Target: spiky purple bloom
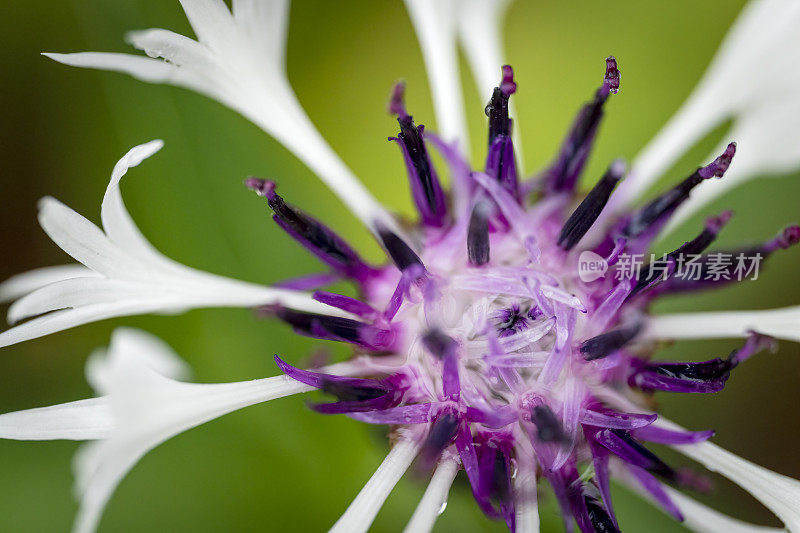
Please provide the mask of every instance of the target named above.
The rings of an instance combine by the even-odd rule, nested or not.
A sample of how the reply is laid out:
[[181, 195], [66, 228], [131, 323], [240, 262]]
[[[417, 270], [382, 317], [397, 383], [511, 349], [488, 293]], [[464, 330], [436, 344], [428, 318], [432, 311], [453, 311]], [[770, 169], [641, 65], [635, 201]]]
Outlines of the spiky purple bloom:
[[[353, 319], [301, 313], [275, 307], [271, 310], [300, 334], [352, 343], [357, 351], [378, 358], [387, 353], [398, 354], [405, 362], [391, 374], [371, 379], [328, 376], [295, 368], [275, 356], [281, 371], [336, 398], [337, 402], [312, 406], [318, 413], [345, 414], [364, 422], [389, 425], [392, 433], [411, 427], [424, 436], [420, 464], [431, 469], [443, 454], [457, 455], [468, 477], [476, 501], [487, 517], [503, 519], [515, 531], [514, 471], [518, 463], [534, 464], [537, 474], [554, 488], [568, 531], [574, 519], [582, 531], [619, 531], [609, 492], [609, 458], [614, 458], [675, 519], [684, 519], [662, 485], [691, 489], [687, 475], [681, 475], [647, 448], [647, 441], [674, 444], [707, 440], [714, 432], [681, 432], [651, 426], [657, 417], [625, 411], [624, 404], [657, 391], [707, 393], [721, 390], [737, 365], [772, 341], [755, 332], [739, 351], [704, 362], [652, 362], [648, 350], [633, 350], [650, 303], [660, 294], [713, 287], [720, 283], [687, 282], [674, 275], [674, 264], [681, 254], [704, 254], [730, 217], [729, 211], [709, 219], [699, 233], [677, 249], [663, 254], [667, 274], [645, 266], [636, 278], [626, 279], [611, 275], [586, 283], [578, 276], [577, 257], [585, 249], [606, 257], [615, 272], [620, 254], [649, 251], [656, 235], [699, 182], [724, 175], [737, 149], [732, 142], [720, 156], [638, 210], [605, 220], [593, 242], [585, 240], [625, 173], [625, 163], [616, 160], [582, 200], [576, 187], [597, 133], [608, 97], [619, 91], [620, 75], [616, 60], [609, 56], [601, 86], [579, 112], [553, 164], [534, 181], [521, 179], [516, 170], [508, 103], [518, 86], [508, 65], [486, 108], [489, 127], [486, 167], [468, 172], [459, 186], [460, 203], [445, 192], [427, 150], [439, 149], [453, 175], [468, 167], [467, 162], [412, 119], [403, 102], [404, 84], [395, 86], [388, 110], [397, 117], [401, 132], [391, 139], [400, 145], [419, 219], [410, 232], [411, 242], [384, 228], [378, 232], [391, 264], [379, 266], [366, 265], [343, 240], [319, 222], [281, 200], [273, 183], [249, 178], [246, 184], [267, 198], [276, 222], [310, 251], [356, 285], [359, 300], [318, 291], [314, 298], [354, 315]], [[770, 242], [747, 249], [765, 256], [798, 242], [798, 226], [791, 226]], [[591, 475], [578, 474], [588, 464]]]

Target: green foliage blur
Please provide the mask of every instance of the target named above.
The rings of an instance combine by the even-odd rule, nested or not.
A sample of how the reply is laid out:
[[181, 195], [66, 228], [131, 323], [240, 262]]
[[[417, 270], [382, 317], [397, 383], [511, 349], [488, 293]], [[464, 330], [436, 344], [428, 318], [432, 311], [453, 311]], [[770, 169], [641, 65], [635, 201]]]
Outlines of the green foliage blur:
[[[40, 266], [65, 263], [70, 259], [47, 239], [36, 223], [36, 200], [50, 194], [98, 223], [100, 202], [113, 164], [132, 146], [159, 137], [167, 143], [161, 152], [127, 174], [123, 186], [126, 203], [144, 233], [167, 255], [196, 268], [265, 284], [320, 269], [320, 264], [273, 225], [263, 202], [241, 185], [250, 174], [278, 180], [282, 194], [340, 231], [372, 260], [381, 254], [366, 232], [311, 172], [272, 139], [232, 111], [186, 90], [144, 84], [122, 75], [67, 68], [38, 55], [42, 51], [129, 51], [122, 37], [127, 30], [161, 26], [191, 36], [177, 0], [46, 0], [37, 2], [4, 2], [0, 10], [0, 129], [0, 278]], [[333, 524], [381, 461], [389, 446], [382, 431], [345, 418], [314, 415], [297, 396], [242, 410], [185, 433], [150, 452], [121, 483], [104, 515], [100, 531], [323, 531]], [[583, 186], [590, 186], [613, 156], [632, 158], [683, 101], [702, 72], [744, 0], [592, 1], [553, 2], [516, 0], [506, 18], [505, 48], [518, 77], [517, 106], [528, 172], [547, 165], [580, 104], [590, 97], [602, 77], [605, 56], [615, 54], [622, 70], [622, 90], [611, 102]], [[405, 216], [413, 212], [398, 147], [386, 141], [398, 128], [384, 108], [393, 82], [406, 79], [408, 105], [418, 122], [435, 128], [427, 81], [415, 37], [400, 0], [297, 0], [292, 7], [288, 52], [289, 77], [303, 105], [324, 136], [381, 201]], [[139, 327], [162, 337], [192, 364], [198, 382], [225, 382], [274, 375], [273, 353], [300, 365], [321, 343], [291, 335], [289, 328], [240, 309], [210, 309], [169, 317], [137, 317], [104, 321], [5, 349], [0, 357], [0, 412], [76, 400], [92, 394], [83, 377], [84, 359], [120, 325]], [[716, 428], [716, 442], [762, 465], [791, 476], [800, 477], [798, 346], [784, 341], [778, 353], [758, 356], [736, 371], [725, 391], [715, 395], [657, 396], [665, 413], [691, 429]], [[0, 441], [0, 532], [66, 532], [77, 508], [71, 493], [70, 461], [78, 443]], [[798, 174], [748, 183], [708, 208], [709, 213], [730, 205], [737, 215], [720, 239], [722, 247], [769, 237], [787, 223], [798, 221]], [[665, 301], [659, 311], [765, 308], [800, 303], [799, 249], [774, 256], [759, 280], [711, 294]], [[436, 531], [504, 531], [504, 525], [487, 521], [473, 503], [467, 485], [459, 477]], [[619, 487], [614, 498], [623, 531], [680, 531], [684, 528]], [[426, 486], [420, 476], [409, 475], [400, 482], [374, 524], [374, 532], [400, 531]], [[717, 492], [698, 498], [743, 519], [777, 524], [767, 511], [740, 490], [714, 476]], [[483, 157], [485, 94], [478, 94], [462, 60], [473, 152]], [[682, 342], [664, 349], [663, 357], [700, 360], [728, 354], [737, 341]], [[722, 127], [703, 141], [664, 177], [661, 187], [690, 173], [726, 133]], [[562, 526], [550, 493], [542, 496], [542, 531], [560, 531]], [[697, 230], [699, 217], [665, 243], [665, 248]], [[334, 358], [347, 357], [344, 348], [326, 343]], [[664, 450], [665, 457], [685, 465], [687, 461]]]

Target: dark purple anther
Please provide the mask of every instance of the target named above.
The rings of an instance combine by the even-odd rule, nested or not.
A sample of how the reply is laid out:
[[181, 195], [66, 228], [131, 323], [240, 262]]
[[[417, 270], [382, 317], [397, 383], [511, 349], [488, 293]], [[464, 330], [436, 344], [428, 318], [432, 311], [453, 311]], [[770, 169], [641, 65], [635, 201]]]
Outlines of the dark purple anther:
[[599, 359], [608, 356], [621, 348], [631, 341], [641, 330], [641, 323], [638, 322], [633, 324], [595, 336], [583, 342], [579, 348], [585, 360], [589, 361]]
[[411, 249], [409, 245], [393, 232], [383, 227], [378, 227], [378, 234], [386, 251], [399, 270], [402, 272], [414, 265], [423, 266], [421, 260], [417, 254]]
[[490, 258], [489, 228], [488, 221], [491, 207], [489, 203], [484, 201], [479, 201], [474, 207], [471, 214], [468, 228], [467, 243], [468, 257], [471, 264], [476, 266], [480, 266], [489, 262]]
[[576, 245], [596, 221], [609, 199], [612, 192], [625, 173], [625, 163], [621, 160], [615, 160], [609, 167], [604, 175], [583, 200], [565, 223], [558, 239], [558, 244], [565, 250], [569, 251]]
[[394, 333], [390, 330], [381, 328], [352, 319], [297, 311], [278, 306], [270, 306], [263, 310], [274, 313], [277, 317], [290, 324], [295, 332], [299, 334], [316, 338], [349, 342], [370, 350], [379, 351], [389, 348], [394, 340]]
[[324, 262], [345, 276], [361, 281], [371, 276], [375, 271], [363, 262], [355, 251], [342, 239], [330, 229], [315, 219], [295, 207], [288, 204], [275, 191], [275, 182], [252, 177], [245, 180], [245, 185], [267, 199], [269, 207], [274, 211], [273, 220], [291, 236], [302, 244]]
[[603, 504], [599, 499], [589, 495], [585, 495], [584, 499], [589, 519], [593, 528], [593, 533], [619, 533], [620, 531]]
[[602, 86], [596, 92], [593, 101], [584, 105], [579, 112], [569, 131], [556, 160], [548, 172], [546, 180], [547, 190], [553, 192], [572, 191], [575, 187], [578, 178], [592, 148], [597, 129], [603, 115], [603, 107], [610, 93], [615, 93], [619, 91], [620, 75], [615, 58], [613, 56], [606, 59], [606, 69]]
[[729, 166], [736, 150], [736, 143], [730, 143], [722, 154], [707, 166], [698, 168], [695, 172], [676, 186], [655, 199], [634, 214], [621, 229], [618, 233], [623, 237], [630, 240], [644, 235], [651, 236], [657, 233], [676, 209], [688, 198], [692, 189], [706, 179], [713, 177], [722, 177]]
[[536, 425], [537, 431], [537, 438], [542, 442], [553, 442], [564, 443], [569, 441], [559, 420], [549, 406], [543, 404], [532, 407], [531, 414], [531, 421]]
[[425, 224], [438, 227], [443, 226], [446, 213], [446, 207], [444, 195], [439, 181], [429, 157], [423, 138], [424, 126], [415, 126], [412, 116], [407, 113], [403, 102], [404, 84], [400, 83], [395, 85], [389, 107], [391, 113], [397, 115], [401, 130], [397, 138], [388, 138], [397, 142], [400, 146], [404, 156], [414, 201]]
[[499, 337], [505, 337], [513, 335], [528, 328], [528, 319], [536, 319], [538, 315], [535, 307], [527, 313], [523, 313], [519, 304], [514, 304], [495, 313], [490, 317], [496, 320], [495, 326]]

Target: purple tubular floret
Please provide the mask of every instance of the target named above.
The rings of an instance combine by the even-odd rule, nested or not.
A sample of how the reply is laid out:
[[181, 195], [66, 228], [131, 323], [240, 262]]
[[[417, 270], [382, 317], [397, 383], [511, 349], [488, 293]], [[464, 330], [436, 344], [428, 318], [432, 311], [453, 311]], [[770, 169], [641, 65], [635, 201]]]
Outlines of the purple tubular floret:
[[663, 444], [673, 444], [677, 445], [686, 444], [694, 444], [705, 441], [712, 437], [716, 433], [712, 430], [698, 431], [683, 431], [671, 430], [652, 425], [634, 429], [630, 431], [631, 435], [638, 440]]
[[692, 261], [691, 267], [687, 266], [687, 273], [682, 276], [673, 276], [658, 289], [660, 293], [674, 293], [689, 292], [720, 287], [727, 284], [743, 280], [756, 275], [760, 262], [767, 259], [775, 251], [788, 248], [800, 242], [800, 226], [791, 225], [780, 232], [777, 236], [761, 245], [725, 251], [721, 251], [702, 255]]
[[406, 389], [404, 377], [399, 374], [378, 380], [359, 378], [341, 377], [299, 369], [285, 362], [275, 355], [275, 362], [284, 373], [295, 380], [318, 389], [339, 399], [340, 401], [327, 404], [316, 404], [311, 406], [314, 410], [323, 414], [336, 414], [382, 410], [397, 406], [401, 402], [403, 394]]
[[248, 178], [244, 183], [259, 194], [267, 198], [269, 206], [274, 212], [273, 218], [280, 227], [309, 250], [321, 260], [345, 276], [362, 282], [373, 274], [374, 270], [363, 262], [355, 251], [341, 238], [320, 222], [295, 207], [288, 204], [275, 191], [275, 184], [271, 181], [254, 178]]
[[632, 437], [628, 431], [616, 429], [600, 429], [594, 433], [593, 437], [600, 444], [626, 462], [640, 467], [669, 481], [674, 481], [676, 477], [676, 472], [659, 458]]
[[413, 119], [406, 111], [403, 102], [404, 84], [399, 83], [395, 86], [389, 108], [391, 112], [397, 116], [401, 130], [397, 137], [388, 138], [397, 142], [401, 148], [406, 165], [413, 198], [424, 224], [437, 227], [444, 225], [446, 214], [446, 207], [444, 194], [434, 168], [430, 160], [424, 140], [424, 126], [415, 126]]
[[718, 358], [707, 361], [692, 363], [676, 363], [648, 364], [634, 373], [629, 379], [628, 384], [646, 390], [659, 390], [671, 392], [692, 393], [714, 393], [723, 389], [734, 366], [729, 361]]
[[562, 229], [558, 239], [558, 244], [565, 250], [569, 251], [576, 245], [596, 221], [609, 199], [614, 189], [624, 175], [625, 165], [622, 160], [616, 160], [609, 167], [601, 179], [592, 189], [567, 220]]
[[612, 56], [607, 58], [603, 84], [596, 92], [593, 101], [586, 104], [581, 108], [566, 137], [556, 161], [548, 171], [546, 184], [548, 192], [569, 192], [574, 190], [577, 181], [592, 148], [598, 127], [604, 113], [603, 108], [609, 94], [618, 92], [620, 76], [616, 61]]
[[315, 291], [312, 297], [319, 302], [345, 311], [365, 319], [372, 320], [378, 316], [378, 312], [369, 305], [351, 297], [325, 291]]
[[351, 343], [370, 350], [377, 351], [385, 350], [391, 346], [394, 339], [394, 333], [390, 330], [348, 318], [317, 314], [292, 310], [278, 306], [270, 306], [264, 310], [273, 313], [280, 319], [291, 325], [295, 332], [302, 335], [327, 340], [334, 340]]
[[693, 255], [700, 254], [714, 241], [724, 225], [728, 223], [732, 216], [732, 211], [726, 211], [716, 217], [707, 218], [704, 228], [699, 235], [692, 240], [685, 243], [675, 250], [665, 255], [661, 260], [662, 264], [668, 264], [669, 268], [666, 277], [651, 264], [644, 266], [628, 298], [632, 298], [646, 289], [650, 289], [664, 281], [673, 273], [678, 260]]

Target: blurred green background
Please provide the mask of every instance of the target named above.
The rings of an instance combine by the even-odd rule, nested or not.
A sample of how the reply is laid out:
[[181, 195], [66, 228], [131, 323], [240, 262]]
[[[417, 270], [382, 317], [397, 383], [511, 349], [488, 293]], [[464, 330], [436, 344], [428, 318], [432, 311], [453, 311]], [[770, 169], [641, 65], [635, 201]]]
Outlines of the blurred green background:
[[[240, 184], [250, 173], [279, 180], [282, 194], [333, 226], [373, 259], [381, 255], [367, 234], [310, 172], [268, 136], [223, 106], [184, 90], [143, 84], [122, 75], [72, 69], [38, 56], [39, 51], [128, 51], [122, 36], [128, 30], [159, 26], [192, 35], [177, 3], [161, 0], [55, 0], [39, 2], [3, 2], [0, 13], [1, 98], [0, 279], [34, 267], [67, 262], [69, 258], [47, 239], [36, 223], [36, 199], [51, 194], [95, 222], [111, 167], [132, 146], [158, 137], [167, 147], [124, 178], [125, 202], [145, 234], [168, 256], [200, 269], [266, 284], [320, 267], [271, 222], [262, 202]], [[340, 515], [388, 451], [383, 432], [343, 417], [324, 417], [308, 411], [302, 398], [292, 397], [248, 408], [180, 435], [148, 454], [122, 483], [105, 513], [100, 531], [318, 531], [327, 529]], [[548, 163], [578, 107], [596, 89], [607, 54], [617, 55], [623, 75], [622, 92], [612, 100], [584, 184], [591, 184], [613, 156], [632, 158], [687, 96], [744, 2], [740, 0], [596, 1], [547, 2], [517, 0], [506, 19], [505, 46], [520, 85], [516, 99], [528, 171]], [[288, 59], [289, 77], [301, 101], [325, 137], [377, 197], [399, 213], [412, 214], [405, 173], [397, 147], [385, 140], [398, 129], [384, 107], [391, 86], [399, 77], [408, 81], [407, 101], [418, 122], [435, 127], [421, 56], [401, 1], [297, 0], [292, 7]], [[92, 394], [83, 377], [83, 360], [93, 348], [106, 344], [113, 329], [123, 323], [160, 335], [193, 365], [197, 382], [223, 382], [275, 375], [272, 353], [301, 364], [319, 343], [293, 336], [285, 325], [258, 319], [245, 309], [198, 310], [176, 317], [136, 317], [93, 324], [5, 349], [0, 360], [0, 412], [81, 399]], [[788, 476], [800, 477], [798, 406], [798, 345], [784, 342], [776, 355], [761, 355], [737, 370], [724, 393], [705, 396], [657, 396], [666, 414], [691, 428], [716, 428], [718, 444]], [[70, 464], [76, 442], [0, 442], [0, 531], [66, 531], [73, 517]], [[770, 237], [787, 222], [798, 221], [799, 182], [796, 175], [752, 181], [708, 208], [710, 212], [729, 205], [738, 214], [720, 240], [722, 246]], [[662, 302], [659, 311], [766, 308], [800, 303], [799, 249], [775, 255], [761, 279], [711, 294]], [[502, 531], [504, 526], [484, 520], [463, 483], [457, 483], [437, 531]], [[620, 488], [614, 498], [624, 531], [682, 531], [682, 527]], [[374, 531], [398, 531], [409, 517], [424, 489], [424, 482], [408, 475], [396, 488], [374, 524]], [[717, 478], [717, 492], [699, 498], [742, 518], [776, 525], [768, 511], [738, 489]], [[664, 357], [699, 360], [729, 353], [737, 341], [681, 342], [667, 348]], [[462, 64], [473, 144], [482, 155], [485, 95], [478, 94]], [[692, 170], [725, 133], [724, 126], [702, 141], [664, 179], [672, 182]], [[551, 498], [543, 497], [543, 531], [562, 530]], [[347, 351], [331, 344], [335, 357], [344, 357]], [[679, 465], [686, 461], [665, 451]]]

